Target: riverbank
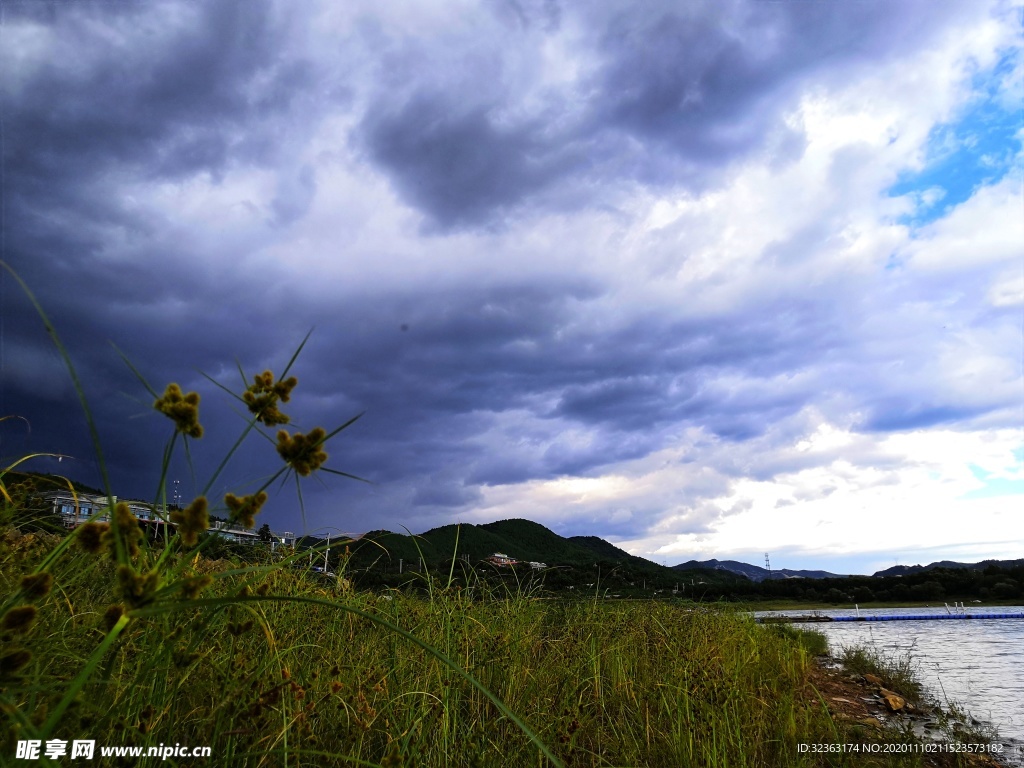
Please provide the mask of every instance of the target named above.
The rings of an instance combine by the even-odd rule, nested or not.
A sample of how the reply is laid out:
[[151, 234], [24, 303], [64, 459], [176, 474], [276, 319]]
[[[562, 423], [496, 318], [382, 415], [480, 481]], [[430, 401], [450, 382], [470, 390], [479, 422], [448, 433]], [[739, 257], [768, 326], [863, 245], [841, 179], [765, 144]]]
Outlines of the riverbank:
[[[1000, 740], [1014, 748], [1018, 765], [1024, 765], [1024, 753], [1018, 749], [1024, 741], [1020, 703], [1024, 694], [1024, 674], [1021, 669], [1024, 623], [1020, 620], [938, 621], [916, 621], [915, 616], [948, 616], [942, 607], [897, 609], [887, 607], [864, 613], [903, 619], [883, 622], [831, 622], [793, 625], [797, 627], [810, 627], [827, 638], [832, 654], [882, 657], [886, 666], [897, 668], [902, 679], [913, 678], [916, 686], [927, 690], [927, 698], [939, 703], [957, 719], [976, 730], [995, 732], [981, 723], [998, 727]], [[861, 658], [853, 658], [852, 671], [860, 674], [873, 671]], [[919, 732], [926, 736], [936, 733], [936, 724], [932, 723], [931, 733], [923, 727], [928, 721], [918, 716], [916, 723]], [[970, 615], [995, 615], [993, 610], [974, 606], [967, 609]], [[1002, 609], [1014, 616], [1024, 613], [1024, 607], [1017, 605]], [[853, 611], [827, 611], [828, 615], [852, 615]]]
[[[846, 724], [854, 736], [875, 744], [903, 744], [911, 736], [924, 744], [981, 745], [990, 743], [983, 724], [965, 723], [957, 719], [956, 714], [944, 711], [933, 703], [922, 701], [920, 685], [911, 679], [909, 691], [904, 683], [891, 683], [884, 664], [875, 664], [873, 672], [858, 673], [832, 656], [816, 657], [810, 680], [836, 722]], [[981, 753], [936, 751], [928, 754], [922, 764], [944, 768], [956, 766], [1011, 766], [1003, 752]]]

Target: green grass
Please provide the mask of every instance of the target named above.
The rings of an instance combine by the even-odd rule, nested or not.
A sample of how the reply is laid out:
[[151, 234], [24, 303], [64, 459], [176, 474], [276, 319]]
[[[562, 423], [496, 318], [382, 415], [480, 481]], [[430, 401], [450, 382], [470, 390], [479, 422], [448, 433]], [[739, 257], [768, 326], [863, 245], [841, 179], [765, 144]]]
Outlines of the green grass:
[[[6, 682], [1, 698], [14, 724], [3, 750], [10, 756], [15, 739], [104, 737], [109, 744], [154, 745], [168, 743], [211, 746], [219, 763], [245, 765], [322, 765], [326, 753], [336, 764], [367, 764], [523, 766], [552, 764], [523, 730], [467, 677], [467, 673], [496, 697], [566, 766], [826, 765], [821, 756], [798, 756], [796, 743], [834, 741], [838, 733], [807, 682], [814, 635], [783, 627], [760, 627], [738, 613], [707, 609], [687, 610], [658, 603], [542, 600], [527, 594], [505, 596], [435, 584], [432, 596], [354, 592], [304, 573], [271, 567], [259, 573], [193, 557], [182, 578], [213, 572], [218, 580], [199, 598], [158, 601], [136, 609], [52, 729], [42, 730], [102, 641], [110, 636], [103, 617], [117, 598], [112, 588], [115, 567], [108, 557], [73, 550], [54, 568], [55, 588], [38, 602], [39, 617], [17, 643], [33, 652], [32, 661]], [[1, 587], [11, 592], [57, 542], [56, 537], [8, 533], [2, 539]], [[382, 624], [382, 620], [418, 639], [420, 645]]]
[[876, 649], [863, 646], [843, 648], [838, 658], [846, 670], [854, 674], [872, 674], [881, 679], [884, 687], [900, 694], [911, 702], [920, 703], [923, 695], [923, 689], [919, 680], [917, 664], [910, 653], [887, 655]]
[[816, 630], [795, 627], [790, 624], [768, 624], [775, 633], [787, 638], [805, 650], [809, 655], [818, 657], [829, 655], [829, 644], [826, 635]]

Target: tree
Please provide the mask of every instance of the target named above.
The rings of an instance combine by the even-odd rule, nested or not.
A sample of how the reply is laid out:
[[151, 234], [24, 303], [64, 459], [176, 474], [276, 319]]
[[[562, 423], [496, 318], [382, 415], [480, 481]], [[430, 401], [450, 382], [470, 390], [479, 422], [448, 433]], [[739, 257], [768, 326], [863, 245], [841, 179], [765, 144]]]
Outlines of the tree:
[[831, 603], [835, 603], [846, 602], [848, 598], [842, 591], [836, 588], [831, 588], [827, 593], [825, 597], [826, 600]]
[[1002, 599], [1008, 599], [1016, 597], [1020, 591], [1019, 586], [1011, 579], [999, 582], [992, 588], [992, 594], [996, 597]]
[[867, 603], [872, 601], [876, 598], [871, 589], [865, 586], [857, 586], [852, 591], [852, 596], [855, 602], [860, 603]]
[[944, 589], [942, 584], [936, 581], [925, 581], [927, 582], [912, 586], [910, 592], [915, 600], [938, 600], [944, 598]]
[[264, 523], [259, 529], [257, 534], [260, 541], [261, 542], [269, 545], [273, 540], [272, 533], [268, 523]]

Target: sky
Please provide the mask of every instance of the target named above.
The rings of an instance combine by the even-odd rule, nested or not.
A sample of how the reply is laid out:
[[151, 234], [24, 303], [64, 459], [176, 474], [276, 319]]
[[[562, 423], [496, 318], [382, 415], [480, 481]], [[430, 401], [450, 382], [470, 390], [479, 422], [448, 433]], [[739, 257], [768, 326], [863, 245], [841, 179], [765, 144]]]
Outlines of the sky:
[[187, 502], [207, 486], [216, 513], [226, 492], [251, 493], [281, 468], [272, 429], [257, 428], [213, 477], [248, 422], [234, 393], [265, 368], [280, 374], [311, 331], [291, 370], [300, 380], [288, 405], [289, 430], [332, 429], [363, 415], [327, 443], [328, 467], [370, 482], [323, 473], [275, 484], [257, 523], [298, 533], [420, 532], [441, 525], [527, 517], [562, 535], [595, 535], [665, 565], [714, 558], [860, 574], [899, 564], [1024, 557], [1024, 13], [1020, 0], [727, 0], [582, 3], [556, 0], [440, 0], [433, 2], [220, 0], [0, 2], [0, 256], [12, 271], [0, 276], [0, 416], [0, 453], [6, 462], [41, 453], [27, 467], [99, 485], [99, 464], [75, 386], [18, 278], [30, 287], [69, 353], [96, 423], [114, 494], [152, 500], [159, 490], [161, 455], [174, 430], [140, 380], [160, 393], [170, 381], [198, 394], [205, 435], [174, 456], [169, 473]]

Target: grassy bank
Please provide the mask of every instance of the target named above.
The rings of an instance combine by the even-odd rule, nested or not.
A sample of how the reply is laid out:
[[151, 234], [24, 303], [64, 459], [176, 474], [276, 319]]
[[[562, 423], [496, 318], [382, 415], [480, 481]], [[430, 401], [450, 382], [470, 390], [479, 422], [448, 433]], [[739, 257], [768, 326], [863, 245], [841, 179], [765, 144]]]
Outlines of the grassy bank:
[[[201, 597], [183, 593], [122, 614], [115, 566], [109, 558], [74, 548], [52, 567], [53, 589], [35, 601], [36, 617], [27, 628], [5, 632], [5, 654], [28, 649], [32, 658], [14, 673], [8, 668], [0, 697], [10, 724], [2, 754], [12, 756], [18, 738], [96, 738], [100, 744], [144, 746], [175, 743], [210, 746], [217, 765], [323, 765], [326, 756], [335, 764], [443, 766], [604, 765], [721, 766], [872, 764], [860, 758], [797, 753], [797, 743], [843, 742], [851, 732], [831, 718], [811, 682], [813, 654], [821, 652], [821, 637], [784, 627], [760, 627], [738, 613], [703, 609], [689, 611], [662, 604], [540, 600], [531, 595], [497, 595], [434, 584], [428, 596], [345, 591], [345, 583], [273, 566], [253, 571], [180, 553], [173, 558], [185, 581], [216, 577]], [[2, 588], [14, 593], [59, 539], [6, 531], [2, 538]], [[114, 641], [97, 656], [114, 620], [127, 622]], [[476, 684], [496, 696], [508, 711], [502, 711]], [[545, 758], [529, 729], [555, 759]], [[924, 764], [911, 756], [896, 764]]]

